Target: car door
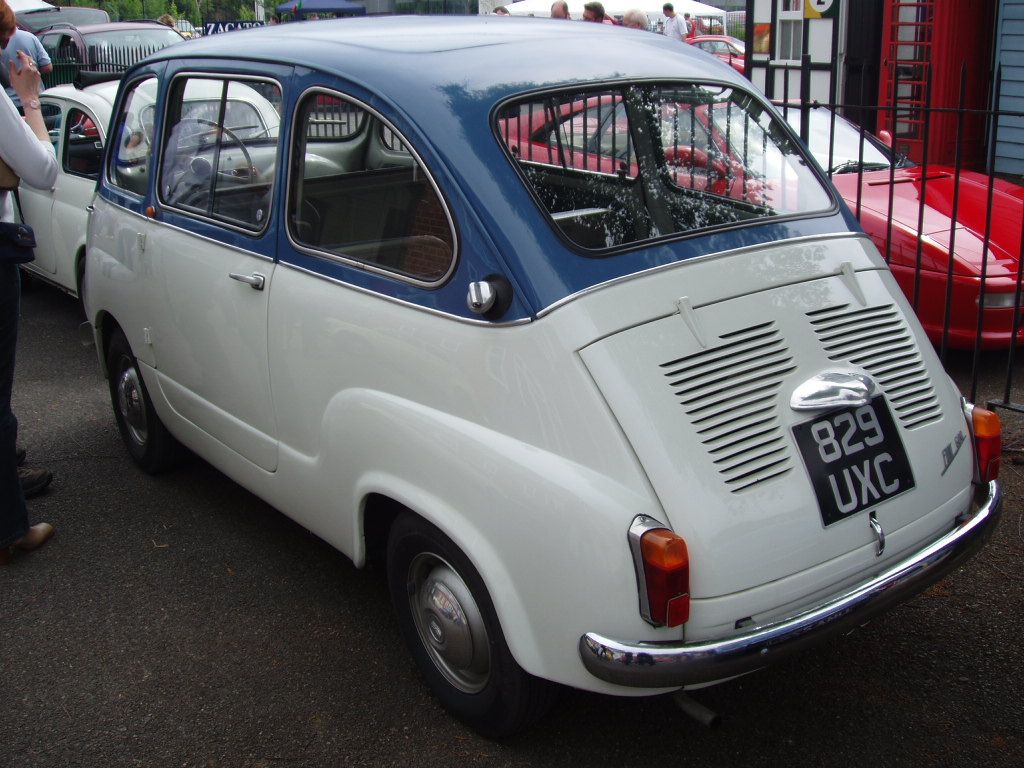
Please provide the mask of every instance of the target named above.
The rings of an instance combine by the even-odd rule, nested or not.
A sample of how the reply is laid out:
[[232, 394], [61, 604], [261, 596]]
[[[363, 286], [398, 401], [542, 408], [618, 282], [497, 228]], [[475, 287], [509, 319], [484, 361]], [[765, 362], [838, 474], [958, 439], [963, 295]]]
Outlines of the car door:
[[267, 358], [267, 321], [269, 290], [276, 269], [271, 214], [278, 157], [279, 132], [277, 123], [257, 131], [251, 129], [262, 105], [274, 111], [267, 98], [280, 102], [280, 84], [266, 79], [188, 75], [175, 78], [169, 89], [156, 189], [159, 213], [138, 223], [148, 261], [157, 269], [148, 326], [161, 389], [170, 406], [204, 432], [263, 469], [273, 471], [277, 464], [277, 440]]
[[88, 220], [88, 208], [95, 193], [96, 183], [101, 165], [106, 121], [82, 105], [66, 104], [58, 155], [61, 167], [53, 192], [52, 223], [53, 254], [55, 261], [55, 280], [76, 295], [80, 289], [80, 272], [85, 249], [85, 236]]
[[[49, 278], [55, 274], [57, 266], [53, 231], [54, 227], [53, 206], [56, 189], [61, 183], [59, 173], [54, 188], [38, 189], [23, 183], [19, 189], [19, 201], [23, 220], [32, 227], [36, 238], [35, 260], [27, 266], [30, 270]], [[42, 99], [40, 106], [45, 125], [58, 158], [61, 157], [62, 130], [67, 104], [63, 99]]]

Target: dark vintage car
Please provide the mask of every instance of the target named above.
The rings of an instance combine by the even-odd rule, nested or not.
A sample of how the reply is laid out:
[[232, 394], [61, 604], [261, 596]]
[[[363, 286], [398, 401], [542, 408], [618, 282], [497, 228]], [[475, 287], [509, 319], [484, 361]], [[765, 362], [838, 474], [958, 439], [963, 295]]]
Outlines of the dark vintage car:
[[56, 67], [61, 63], [71, 63], [84, 70], [120, 70], [153, 52], [183, 41], [182, 35], [174, 29], [158, 23], [148, 22], [112, 22], [77, 26], [63, 23], [45, 28], [37, 32], [43, 46]]
[[43, 29], [60, 24], [79, 25], [105, 24], [110, 22], [109, 14], [105, 11], [97, 8], [71, 6], [65, 7], [48, 7], [16, 12], [17, 22], [20, 28], [36, 33]]

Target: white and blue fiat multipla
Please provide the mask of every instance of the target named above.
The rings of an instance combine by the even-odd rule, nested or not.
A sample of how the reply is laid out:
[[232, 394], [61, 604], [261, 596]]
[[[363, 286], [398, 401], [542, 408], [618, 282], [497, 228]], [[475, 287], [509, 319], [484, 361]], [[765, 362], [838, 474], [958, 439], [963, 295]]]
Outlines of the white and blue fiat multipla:
[[756, 670], [915, 595], [977, 551], [999, 519], [999, 425], [994, 414], [966, 403], [943, 370], [884, 262], [790, 128], [744, 79], [704, 53], [659, 36], [610, 26], [505, 18], [416, 18], [326, 20], [215, 36], [152, 57], [129, 71], [120, 88], [88, 228], [85, 303], [124, 443], [144, 471], [164, 471], [185, 446], [354, 560], [384, 562], [401, 630], [430, 689], [453, 713], [487, 735], [508, 735], [541, 716], [559, 685], [616, 695], [645, 695], [705, 685]]

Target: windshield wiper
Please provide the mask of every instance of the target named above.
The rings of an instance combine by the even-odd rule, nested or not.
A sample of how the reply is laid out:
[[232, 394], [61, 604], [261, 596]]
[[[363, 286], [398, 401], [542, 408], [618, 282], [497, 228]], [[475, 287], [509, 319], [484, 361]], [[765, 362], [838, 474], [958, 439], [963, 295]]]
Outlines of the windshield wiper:
[[862, 171], [884, 170], [890, 167], [888, 163], [850, 160], [839, 164], [830, 169], [830, 174], [840, 174]]

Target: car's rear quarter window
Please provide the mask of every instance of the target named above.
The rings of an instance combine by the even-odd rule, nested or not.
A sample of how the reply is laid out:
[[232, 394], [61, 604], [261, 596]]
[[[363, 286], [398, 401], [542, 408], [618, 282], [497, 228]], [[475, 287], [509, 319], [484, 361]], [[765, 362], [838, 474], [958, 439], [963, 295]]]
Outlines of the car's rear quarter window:
[[445, 206], [421, 162], [394, 128], [366, 109], [341, 95], [317, 90], [304, 97], [296, 113], [295, 145], [292, 151], [292, 175], [288, 222], [290, 236], [296, 244], [318, 255], [361, 263], [376, 270], [418, 283], [437, 284], [449, 273], [455, 259], [455, 243], [452, 225]]

